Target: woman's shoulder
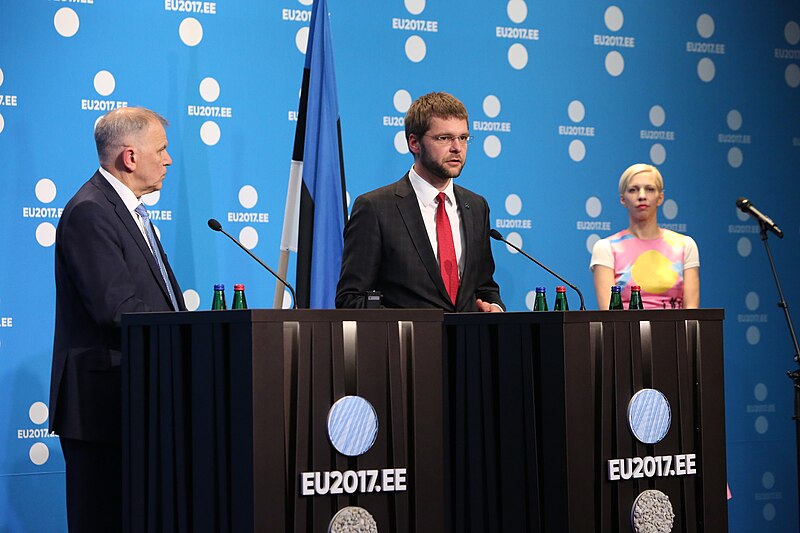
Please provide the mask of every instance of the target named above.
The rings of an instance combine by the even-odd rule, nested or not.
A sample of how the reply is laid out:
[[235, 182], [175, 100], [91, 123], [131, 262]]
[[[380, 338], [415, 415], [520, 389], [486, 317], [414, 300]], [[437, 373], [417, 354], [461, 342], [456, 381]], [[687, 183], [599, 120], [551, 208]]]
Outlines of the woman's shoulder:
[[662, 239], [670, 244], [674, 245], [687, 246], [696, 246], [694, 239], [690, 236], [683, 234], [677, 232], [669, 229], [662, 229]]
[[618, 244], [633, 237], [627, 229], [626, 229], [596, 241], [593, 246], [593, 255], [602, 254], [609, 255], [613, 255], [613, 251]]
[[610, 243], [617, 243], [628, 239], [635, 238], [630, 232], [627, 228], [602, 239]]

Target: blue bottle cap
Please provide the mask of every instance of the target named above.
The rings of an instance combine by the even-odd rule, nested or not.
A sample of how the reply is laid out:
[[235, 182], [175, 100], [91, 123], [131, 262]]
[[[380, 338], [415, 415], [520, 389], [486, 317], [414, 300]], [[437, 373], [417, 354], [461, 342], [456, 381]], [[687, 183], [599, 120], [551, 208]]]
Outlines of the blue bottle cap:
[[622, 289], [623, 288], [617, 285], [615, 285], [611, 287], [612, 294], [613, 293], [620, 293]]
[[224, 291], [224, 284], [215, 284], [214, 286], [214, 290], [217, 291]]
[[546, 287], [536, 287], [535, 290], [536, 293], [546, 293]]

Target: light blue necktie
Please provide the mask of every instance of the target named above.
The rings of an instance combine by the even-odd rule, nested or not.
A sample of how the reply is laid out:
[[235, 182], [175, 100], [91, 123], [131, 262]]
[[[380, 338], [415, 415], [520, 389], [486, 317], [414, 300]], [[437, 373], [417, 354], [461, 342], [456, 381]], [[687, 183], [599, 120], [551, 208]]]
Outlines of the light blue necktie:
[[156, 236], [146, 208], [143, 204], [139, 204], [135, 210], [138, 215], [142, 217], [144, 221], [144, 225], [149, 242], [151, 250], [158, 266], [167, 289], [174, 310], [179, 310], [179, 308], [164, 264], [160, 255]]

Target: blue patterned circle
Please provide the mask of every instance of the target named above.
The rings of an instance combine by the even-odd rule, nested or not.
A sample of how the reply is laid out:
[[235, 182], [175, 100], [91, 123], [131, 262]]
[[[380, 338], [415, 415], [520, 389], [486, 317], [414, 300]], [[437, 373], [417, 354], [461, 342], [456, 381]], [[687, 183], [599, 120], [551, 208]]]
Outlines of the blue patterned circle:
[[644, 444], [653, 444], [659, 442], [666, 436], [671, 424], [671, 409], [668, 401], [662, 393], [655, 389], [642, 389], [635, 394], [629, 402], [628, 411], [628, 420], [631, 430], [636, 438]]
[[376, 412], [372, 405], [364, 398], [357, 396], [346, 396], [337, 401], [331, 408], [329, 412], [327, 425], [329, 438], [335, 449], [346, 456], [359, 456], [369, 450], [374, 443], [378, 432], [378, 420]]

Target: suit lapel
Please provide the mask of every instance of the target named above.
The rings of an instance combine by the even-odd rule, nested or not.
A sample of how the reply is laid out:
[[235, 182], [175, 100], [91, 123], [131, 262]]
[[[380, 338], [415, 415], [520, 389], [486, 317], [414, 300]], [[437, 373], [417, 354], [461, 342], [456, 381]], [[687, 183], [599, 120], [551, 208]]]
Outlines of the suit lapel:
[[[105, 195], [110, 203], [114, 205], [115, 212], [121, 222], [130, 234], [132, 238], [144, 256], [153, 275], [168, 302], [170, 299], [169, 294], [159, 268], [149, 246], [146, 242], [144, 236], [122, 200], [114, 189], [98, 171], [91, 179]], [[161, 253], [159, 248], [155, 253]]]
[[395, 191], [398, 209], [414, 246], [418, 253], [421, 261], [445, 302], [451, 302], [444, 285], [438, 263], [431, 245], [420, 210], [419, 203], [407, 174], [396, 185]]
[[[462, 236], [461, 243], [462, 263], [464, 267], [459, 287], [470, 286], [466, 278], [471, 274], [470, 262], [471, 244], [475, 234], [474, 229], [474, 216], [472, 206], [464, 200], [460, 186], [454, 185], [454, 193], [460, 218], [460, 224]], [[457, 297], [456, 310], [464, 308], [465, 298], [472, 298], [473, 296], [459, 289]]]

